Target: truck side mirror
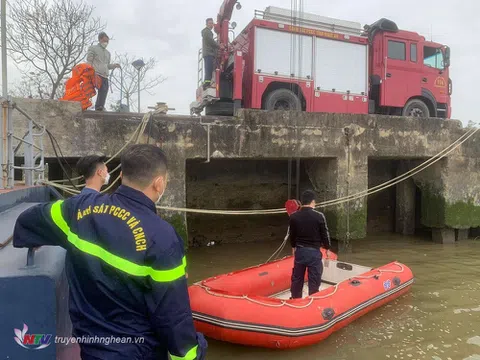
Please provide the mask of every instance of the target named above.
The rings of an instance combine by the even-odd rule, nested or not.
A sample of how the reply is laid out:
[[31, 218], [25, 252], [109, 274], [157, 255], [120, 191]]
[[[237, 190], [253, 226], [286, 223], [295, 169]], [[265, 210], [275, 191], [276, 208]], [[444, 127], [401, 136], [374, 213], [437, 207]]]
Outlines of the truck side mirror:
[[450, 48], [447, 46], [445, 49], [445, 58], [444, 63], [445, 61], [445, 67], [449, 67], [450, 65]]

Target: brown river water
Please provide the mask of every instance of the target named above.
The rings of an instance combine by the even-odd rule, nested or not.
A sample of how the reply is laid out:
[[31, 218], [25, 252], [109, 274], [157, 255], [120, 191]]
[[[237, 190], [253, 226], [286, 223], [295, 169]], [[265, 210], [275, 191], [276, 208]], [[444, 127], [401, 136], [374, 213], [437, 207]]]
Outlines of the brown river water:
[[[274, 350], [241, 346], [208, 339], [209, 344], [207, 360], [229, 359], [250, 360], [277, 359], [330, 360], [386, 359], [480, 360], [480, 239], [472, 239], [459, 242], [455, 245], [434, 244], [425, 238], [400, 236], [393, 234], [370, 236], [366, 240], [353, 241], [351, 253], [339, 253], [339, 260], [367, 266], [376, 267], [396, 260], [405, 264], [411, 268], [415, 277], [415, 282], [410, 293], [366, 315], [332, 335], [321, 343], [308, 347], [292, 350]], [[189, 283], [213, 276], [265, 262], [280, 244], [276, 242], [265, 243], [231, 244], [191, 249], [188, 254], [189, 262]], [[287, 255], [291, 250], [287, 246], [282, 255]]]

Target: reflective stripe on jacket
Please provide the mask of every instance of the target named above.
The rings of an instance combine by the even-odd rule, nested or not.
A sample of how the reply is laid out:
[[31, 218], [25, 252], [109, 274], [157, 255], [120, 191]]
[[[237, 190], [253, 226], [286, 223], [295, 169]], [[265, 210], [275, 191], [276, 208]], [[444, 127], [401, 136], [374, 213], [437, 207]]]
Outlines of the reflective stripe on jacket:
[[[196, 333], [193, 323], [185, 274], [186, 260], [182, 240], [171, 226], [156, 214], [155, 204], [142, 193], [122, 184], [111, 196], [88, 190], [64, 201], [34, 206], [20, 215], [15, 226], [13, 243], [15, 247], [36, 247], [46, 245], [57, 245], [67, 249], [66, 268], [70, 289], [70, 312], [75, 336], [128, 338], [125, 343], [93, 344], [81, 344], [82, 356], [103, 359], [140, 359], [145, 360], [162, 359], [187, 360], [204, 359], [207, 344], [202, 335]], [[143, 342], [138, 342], [139, 337], [143, 338]]]

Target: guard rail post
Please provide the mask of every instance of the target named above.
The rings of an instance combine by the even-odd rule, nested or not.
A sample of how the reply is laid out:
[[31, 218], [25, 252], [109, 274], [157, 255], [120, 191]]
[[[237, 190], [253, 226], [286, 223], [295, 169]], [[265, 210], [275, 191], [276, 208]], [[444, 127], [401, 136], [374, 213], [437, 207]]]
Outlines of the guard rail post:
[[7, 150], [7, 162], [6, 166], [7, 174], [7, 188], [13, 189], [14, 185], [14, 162], [13, 139], [13, 128], [12, 109], [13, 111], [11, 97], [7, 95], [7, 146], [6, 144]]
[[4, 175], [5, 175], [4, 171], [6, 164], [6, 162], [4, 158], [5, 154], [4, 153], [4, 148], [5, 144], [4, 139], [5, 134], [4, 133], [4, 125], [6, 121], [7, 116], [6, 112], [7, 110], [4, 103], [5, 99], [2, 98], [2, 121], [0, 121], [0, 189], [4, 189], [6, 185], [4, 181]]

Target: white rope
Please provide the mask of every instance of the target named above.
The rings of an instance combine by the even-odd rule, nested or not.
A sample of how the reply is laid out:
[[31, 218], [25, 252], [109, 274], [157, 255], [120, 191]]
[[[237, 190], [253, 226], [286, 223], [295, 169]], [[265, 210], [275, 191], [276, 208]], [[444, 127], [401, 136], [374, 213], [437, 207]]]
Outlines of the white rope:
[[[347, 196], [327, 201], [317, 204], [316, 208], [322, 208], [337, 205], [354, 200], [365, 197], [393, 186], [407, 179], [424, 170], [452, 152], [460, 146], [476, 133], [480, 128], [473, 127], [446, 148], [434, 156], [413, 169], [405, 173], [386, 182], [369, 189]], [[157, 206], [157, 209], [169, 211], [196, 213], [218, 215], [263, 215], [282, 214], [287, 212], [284, 208], [257, 210], [222, 210], [196, 209], [175, 207]], [[69, 186], [59, 187], [61, 186], [45, 180], [44, 183], [57, 187], [71, 194], [79, 193], [78, 190], [75, 190]], [[135, 132], [140, 131], [137, 141], [143, 133], [147, 125], [148, 121], [144, 121], [148, 118], [148, 112]], [[108, 191], [120, 179], [119, 175], [112, 184], [102, 192]], [[126, 146], [127, 144], [115, 155], [116, 157]]]
[[[337, 205], [367, 196], [391, 187], [411, 177], [424, 170], [452, 152], [460, 146], [476, 133], [480, 128], [472, 128], [453, 143], [443, 150], [417, 167], [393, 179], [374, 187], [351, 195], [347, 197], [343, 197], [319, 203], [315, 208], [322, 208]], [[220, 210], [198, 209], [171, 207], [157, 206], [158, 209], [172, 211], [196, 213], [222, 215], [269, 215], [287, 213], [284, 208], [260, 210]]]
[[[413, 169], [410, 170], [405, 173], [386, 182], [378, 185], [372, 188], [353, 194], [349, 197], [345, 197], [332, 200], [326, 201], [317, 207], [322, 207], [328, 205], [333, 202], [337, 203], [340, 200], [346, 200], [339, 203], [342, 203], [348, 201], [353, 200], [365, 194], [369, 195], [378, 191], [371, 191], [374, 190], [380, 189], [380, 191], [401, 182], [434, 164], [452, 152], [466, 141], [477, 132], [480, 128], [472, 128], [463, 135], [458, 139], [447, 147], [432, 157]], [[395, 182], [392, 184], [390, 183]]]
[[272, 259], [273, 258], [279, 255], [283, 250], [286, 245], [287, 242], [289, 237], [289, 228], [288, 226], [286, 235], [284, 239], [284, 240], [280, 246], [270, 257], [265, 263], [269, 263]]
[[[272, 297], [272, 301], [279, 303], [267, 303], [251, 298], [247, 295], [231, 295], [219, 293], [204, 285], [200, 282], [193, 284], [193, 286], [197, 286], [201, 288], [209, 294], [209, 295], [231, 299], [245, 300], [264, 306], [277, 308], [285, 306], [298, 309], [302, 309], [307, 307], [311, 305], [315, 300], [322, 300], [329, 297], [334, 295], [337, 292], [339, 285], [343, 283], [343, 280], [342, 282], [335, 284], [332, 292], [323, 296], [308, 296], [303, 300], [309, 299], [309, 303], [302, 305], [298, 305], [292, 304], [285, 300], [279, 300]], [[400, 270], [396, 270], [390, 269], [387, 270], [383, 269], [375, 269], [379, 274], [374, 274], [370, 276], [354, 276], [345, 281], [349, 281], [353, 279], [369, 279], [373, 278], [377, 276], [379, 277], [385, 273], [401, 273], [405, 270], [403, 265], [395, 261], [394, 264], [400, 267]], [[262, 266], [260, 265], [256, 266], [253, 267]], [[251, 268], [249, 268], [243, 270], [247, 270]]]
[[[135, 130], [130, 138], [119, 151], [108, 159], [105, 163], [106, 165], [110, 162], [115, 158], [133, 141], [137, 134], [136, 143], [140, 137], [143, 133], [147, 125], [143, 123], [148, 123], [147, 117], [151, 112], [145, 114], [140, 123]], [[67, 179], [63, 180], [57, 180], [51, 181], [54, 183], [64, 183], [70, 181]], [[73, 178], [70, 180], [79, 180], [83, 178], [84, 177], [81, 176]], [[120, 168], [120, 165], [115, 168], [112, 172], [115, 171]], [[140, 130], [141, 131], [140, 135], [137, 135], [139, 131]], [[143, 131], [142, 131], [139, 129], [143, 129]], [[78, 185], [76, 186], [80, 186], [82, 185]], [[84, 183], [83, 186], [85, 186]]]
[[[133, 142], [138, 143], [145, 131], [147, 125], [150, 119], [151, 112], [144, 114], [141, 122], [135, 130], [130, 138], [117, 153], [110, 157], [104, 164], [107, 164], [119, 155], [129, 144]], [[67, 185], [61, 185], [58, 183], [63, 183], [69, 180], [55, 180], [57, 181], [42, 180], [43, 183], [60, 189], [72, 195], [76, 195], [80, 193], [80, 191], [75, 189], [71, 186]], [[112, 182], [111, 182], [109, 186], [100, 192], [104, 193], [111, 189], [120, 179], [120, 175], [118, 175], [116, 179]], [[120, 169], [121, 165], [121, 163], [109, 172], [112, 173]], [[81, 176], [71, 179], [72, 180], [78, 180], [84, 178]], [[81, 184], [76, 187], [83, 187], [87, 184]]]

